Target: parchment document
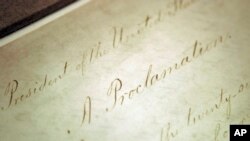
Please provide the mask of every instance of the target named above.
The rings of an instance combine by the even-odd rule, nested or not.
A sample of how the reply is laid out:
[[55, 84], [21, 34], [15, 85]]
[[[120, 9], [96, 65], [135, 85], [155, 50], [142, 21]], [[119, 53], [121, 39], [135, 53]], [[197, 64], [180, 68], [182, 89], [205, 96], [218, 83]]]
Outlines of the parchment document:
[[244, 0], [140, 0], [94, 0], [83, 6], [0, 48], [0, 141], [7, 141], [229, 141], [229, 124], [250, 124], [250, 118], [250, 19], [250, 0]]

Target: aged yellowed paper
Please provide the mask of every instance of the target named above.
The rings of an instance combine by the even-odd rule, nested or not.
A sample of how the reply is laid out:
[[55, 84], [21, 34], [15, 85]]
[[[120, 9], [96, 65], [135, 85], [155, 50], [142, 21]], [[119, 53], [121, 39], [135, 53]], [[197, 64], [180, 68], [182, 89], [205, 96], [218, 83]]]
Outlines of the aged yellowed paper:
[[125, 0], [94, 0], [81, 7], [14, 41], [0, 48], [0, 140], [7, 141], [53, 141], [57, 140], [64, 141], [192, 141], [229, 141], [229, 124], [250, 124], [250, 64], [250, 8], [250, 2], [246, 0], [163, 0]]

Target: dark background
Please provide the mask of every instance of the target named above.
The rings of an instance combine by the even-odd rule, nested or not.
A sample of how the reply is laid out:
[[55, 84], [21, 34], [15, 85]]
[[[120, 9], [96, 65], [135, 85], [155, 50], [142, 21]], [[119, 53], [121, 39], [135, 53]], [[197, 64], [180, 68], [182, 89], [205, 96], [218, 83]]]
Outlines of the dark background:
[[3, 37], [12, 33], [48, 15], [68, 5], [77, 0], [0, 0], [0, 38], [4, 38]]

